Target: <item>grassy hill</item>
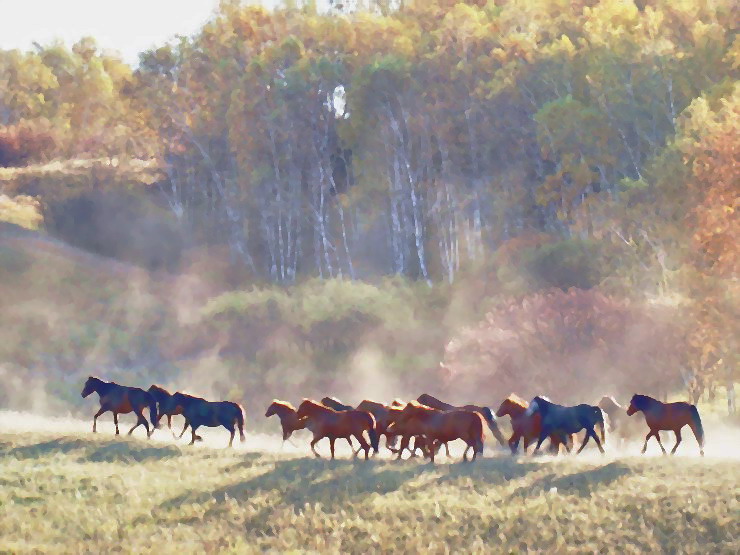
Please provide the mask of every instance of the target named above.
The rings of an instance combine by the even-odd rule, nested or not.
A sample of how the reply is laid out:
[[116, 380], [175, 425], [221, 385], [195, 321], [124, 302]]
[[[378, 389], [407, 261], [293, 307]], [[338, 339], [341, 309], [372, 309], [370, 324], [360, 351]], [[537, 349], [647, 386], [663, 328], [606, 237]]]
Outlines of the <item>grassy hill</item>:
[[42, 433], [14, 434], [0, 431], [0, 552], [195, 552], [314, 551], [323, 553], [392, 551], [405, 552], [522, 552], [526, 551], [736, 553], [740, 548], [737, 525], [740, 503], [737, 488], [740, 471], [737, 461], [686, 456], [636, 458], [587, 457], [537, 460], [488, 457], [473, 464], [440, 464], [435, 467], [417, 462], [316, 460], [292, 453], [254, 452], [254, 437], [248, 437], [249, 450], [190, 448], [153, 440], [116, 440], [106, 433]]

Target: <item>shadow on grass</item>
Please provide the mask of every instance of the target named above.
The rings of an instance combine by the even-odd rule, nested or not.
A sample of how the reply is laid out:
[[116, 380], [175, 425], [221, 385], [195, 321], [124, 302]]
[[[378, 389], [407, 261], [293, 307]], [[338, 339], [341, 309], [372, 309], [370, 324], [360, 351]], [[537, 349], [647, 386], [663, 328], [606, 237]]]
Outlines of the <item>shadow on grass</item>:
[[634, 473], [633, 469], [619, 462], [612, 462], [603, 466], [559, 476], [551, 473], [526, 486], [519, 488], [512, 494], [511, 498], [536, 496], [555, 487], [559, 493], [577, 495], [583, 497], [589, 497], [593, 491], [622, 477]]
[[15, 447], [9, 444], [0, 444], [0, 458], [34, 459], [61, 454], [79, 453], [78, 462], [138, 462], [155, 459], [159, 460], [181, 455], [180, 448], [173, 446], [143, 446], [140, 442], [129, 440], [119, 439], [107, 441], [94, 441], [63, 437], [26, 446]]

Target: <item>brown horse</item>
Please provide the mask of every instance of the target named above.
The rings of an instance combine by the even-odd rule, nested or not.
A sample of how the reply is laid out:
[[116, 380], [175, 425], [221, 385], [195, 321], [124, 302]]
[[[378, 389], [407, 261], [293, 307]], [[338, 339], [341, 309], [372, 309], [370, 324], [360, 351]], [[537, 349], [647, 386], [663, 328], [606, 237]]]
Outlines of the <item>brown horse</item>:
[[182, 415], [182, 407], [175, 405], [172, 401], [172, 394], [162, 387], [158, 385], [152, 385], [148, 390], [149, 394], [151, 394], [157, 402], [158, 406], [159, 419], [161, 420], [163, 416], [167, 416], [168, 427], [174, 438], [177, 437], [171, 426], [171, 419], [173, 415]]
[[345, 404], [340, 401], [334, 397], [325, 397], [321, 399], [321, 404], [332, 409], [336, 411], [344, 411], [353, 410], [354, 407]]
[[180, 410], [185, 419], [185, 424], [179, 437], [181, 437], [190, 425], [192, 437], [190, 445], [194, 445], [194, 441], [202, 439], [195, 433], [200, 426], [212, 427], [224, 426], [230, 433], [229, 448], [233, 445], [235, 430], [238, 426], [241, 441], [245, 442], [244, 425], [244, 415], [243, 408], [239, 404], [227, 401], [211, 402], [201, 398], [177, 392], [171, 396], [171, 403]]
[[639, 411], [643, 412], [646, 423], [650, 430], [646, 437], [642, 451], [643, 455], [647, 448], [647, 443], [651, 436], [655, 436], [664, 455], [666, 452], [659, 435], [659, 431], [673, 431], [676, 437], [676, 443], [671, 451], [673, 455], [682, 440], [680, 430], [687, 425], [691, 428], [700, 447], [700, 455], [704, 456], [704, 444], [705, 440], [703, 428], [697, 406], [684, 402], [664, 403], [648, 396], [635, 394], [632, 398], [626, 413], [630, 416]]
[[506, 445], [506, 441], [501, 432], [496, 421], [495, 417], [490, 408], [471, 404], [460, 406], [455, 406], [440, 400], [428, 394], [423, 394], [418, 397], [417, 401], [422, 404], [432, 408], [445, 411], [458, 410], [465, 410], [479, 413], [484, 419], [493, 435], [501, 445]]
[[297, 410], [290, 403], [277, 400], [273, 400], [265, 413], [265, 417], [269, 417], [276, 414], [279, 417], [283, 434], [283, 442], [289, 439], [293, 432], [306, 428], [306, 419], [299, 419], [297, 415]]
[[463, 454], [463, 461], [468, 461], [467, 454], [469, 449], [473, 448], [473, 456], [471, 460], [475, 460], [478, 454], [482, 454], [485, 437], [484, 427], [485, 423], [483, 416], [477, 411], [463, 410], [444, 411], [426, 406], [412, 401], [405, 406], [397, 420], [389, 428], [389, 432], [402, 428], [408, 432], [414, 430], [414, 435], [423, 435], [428, 440], [430, 460], [434, 463], [435, 453], [440, 444], [459, 439], [465, 441], [467, 446]]
[[[320, 439], [327, 437], [330, 442], [331, 459], [335, 459], [335, 439], [344, 438], [352, 445], [350, 437], [355, 437], [365, 452], [365, 459], [369, 459], [369, 452], [371, 447], [377, 451], [378, 447], [378, 435], [376, 429], [376, 422], [374, 416], [368, 412], [359, 410], [337, 411], [317, 402], [305, 398], [297, 410], [297, 418], [306, 420], [306, 428], [314, 434], [310, 445], [315, 457], [321, 457], [315, 450], [315, 445]], [[362, 434], [367, 430], [370, 440], [369, 445]]]
[[[523, 449], [525, 454], [530, 443], [534, 443], [538, 440], [541, 429], [541, 415], [538, 413], [530, 414], [526, 411], [530, 404], [513, 393], [503, 401], [495, 415], [500, 418], [508, 415], [511, 419], [512, 434], [508, 442], [512, 455], [516, 454], [520, 439], [523, 439]], [[558, 436], [550, 436], [550, 452], [554, 454], [558, 454], [561, 442]], [[567, 450], [568, 446], [566, 443], [565, 447]]]
[[[116, 435], [120, 434], [118, 423], [118, 415], [134, 412], [137, 416], [137, 423], [128, 431], [129, 436], [140, 424], [145, 426], [148, 438], [158, 424], [158, 418], [156, 401], [149, 393], [139, 388], [119, 385], [114, 382], [107, 382], [91, 375], [85, 382], [81, 395], [84, 399], [95, 391], [99, 394], [100, 409], [94, 416], [93, 432], [96, 432], [96, 422], [98, 417], [108, 411], [112, 412], [116, 430]], [[152, 427], [150, 432], [149, 424], [143, 413], [144, 408], [149, 408]]]

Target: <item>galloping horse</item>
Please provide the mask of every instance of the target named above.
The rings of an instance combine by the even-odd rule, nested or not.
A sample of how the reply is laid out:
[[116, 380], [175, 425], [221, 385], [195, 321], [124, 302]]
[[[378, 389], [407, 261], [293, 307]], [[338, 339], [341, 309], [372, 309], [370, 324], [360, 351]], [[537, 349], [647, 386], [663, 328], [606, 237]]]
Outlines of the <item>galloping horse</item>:
[[[320, 439], [327, 437], [330, 442], [331, 459], [335, 459], [335, 440], [339, 438], [345, 438], [352, 448], [351, 437], [355, 436], [365, 453], [365, 459], [369, 459], [369, 452], [371, 447], [377, 451], [379, 438], [376, 429], [376, 422], [374, 416], [369, 412], [357, 410], [337, 411], [315, 401], [304, 399], [297, 411], [297, 418], [306, 420], [306, 428], [314, 434], [310, 446], [315, 456], [319, 459], [320, 455], [315, 451], [315, 445]], [[364, 431], [368, 432], [370, 443], [369, 445], [363, 435]]]
[[[392, 451], [397, 439], [395, 434], [389, 434], [386, 430], [395, 418], [395, 415], [392, 408], [381, 403], [369, 400], [363, 400], [355, 409], [371, 413], [375, 417], [376, 423], [376, 430], [379, 438], [384, 435], [386, 436], [386, 445], [388, 449]], [[375, 449], [375, 453], [378, 454], [378, 449]], [[396, 412], [399, 412], [396, 407]]]
[[[540, 435], [534, 453], [538, 452], [541, 445], [547, 437], [554, 435], [558, 437], [562, 443], [566, 444], [566, 450], [570, 453], [570, 449], [567, 445], [567, 436], [585, 429], [586, 435], [582, 444], [577, 453], [581, 452], [591, 437], [596, 441], [597, 446], [603, 455], [604, 451], [602, 444], [606, 439], [606, 432], [604, 418], [604, 414], [600, 408], [585, 404], [569, 407], [558, 405], [541, 396], [537, 396], [532, 401], [527, 410], [528, 414], [540, 413], [542, 418]], [[597, 424], [600, 426], [601, 442], [596, 434], [594, 428]]]
[[[158, 425], [158, 418], [156, 401], [149, 393], [139, 388], [119, 385], [114, 382], [107, 382], [91, 375], [85, 382], [81, 395], [84, 399], [95, 391], [99, 394], [100, 409], [94, 416], [93, 432], [96, 432], [96, 422], [98, 417], [108, 411], [112, 412], [116, 430], [116, 435], [120, 434], [118, 423], [118, 415], [134, 412], [137, 416], [137, 423], [128, 431], [129, 436], [140, 425], [144, 425], [147, 431], [147, 437], [150, 437], [153, 431]], [[143, 414], [143, 409], [149, 407], [151, 421], [153, 426], [150, 432], [149, 424]]]
[[465, 410], [479, 413], [483, 417], [487, 424], [493, 435], [501, 445], [506, 445], [506, 441], [501, 432], [490, 408], [471, 404], [460, 406], [455, 406], [440, 400], [428, 394], [423, 394], [418, 397], [417, 401], [422, 404], [432, 408], [445, 411], [460, 410]]
[[194, 445], [195, 440], [202, 439], [195, 433], [200, 426], [213, 427], [223, 426], [231, 433], [229, 447], [233, 446], [233, 441], [235, 434], [235, 428], [238, 427], [241, 441], [245, 442], [244, 427], [244, 416], [243, 409], [239, 404], [227, 401], [211, 402], [201, 398], [177, 392], [171, 396], [173, 405], [180, 410], [186, 421], [179, 438], [183, 435], [189, 425], [191, 429], [192, 437], [190, 445]]
[[[495, 415], [500, 418], [507, 415], [511, 417], [512, 434], [508, 442], [512, 455], [516, 454], [520, 439], [523, 439], [523, 449], [525, 454], [530, 443], [533, 443], [538, 440], [541, 429], [541, 415], [538, 413], [529, 414], [527, 410], [530, 404], [513, 393], [503, 401]], [[550, 452], [556, 454], [559, 452], [560, 442], [559, 436], [553, 434], [550, 438]]]
[[697, 406], [685, 402], [663, 403], [648, 396], [635, 394], [632, 398], [626, 413], [630, 416], [639, 411], [643, 412], [646, 423], [650, 430], [646, 437], [642, 451], [643, 455], [647, 448], [647, 442], [651, 436], [655, 436], [664, 455], [666, 452], [659, 435], [659, 431], [673, 431], [676, 436], [676, 443], [671, 451], [673, 455], [682, 440], [680, 430], [686, 425], [690, 426], [700, 447], [700, 454], [704, 457], [704, 432]]
[[391, 424], [388, 431], [391, 432], [402, 427], [408, 430], [413, 429], [417, 432], [413, 435], [423, 435], [427, 439], [431, 462], [434, 463], [436, 449], [443, 443], [459, 439], [465, 441], [467, 446], [463, 454], [463, 461], [468, 461], [467, 454], [469, 449], [473, 448], [473, 456], [471, 460], [475, 460], [478, 454], [482, 454], [485, 438], [484, 425], [484, 418], [478, 411], [460, 410], [444, 411], [426, 406], [412, 400], [401, 412], [395, 423]]
[[340, 401], [334, 397], [325, 397], [321, 400], [321, 404], [332, 409], [336, 411], [346, 411], [353, 410], [354, 407], [345, 404]]
[[167, 416], [168, 427], [174, 438], [178, 436], [172, 431], [171, 422], [172, 415], [182, 415], [182, 407], [175, 405], [172, 401], [172, 394], [162, 387], [157, 385], [152, 385], [148, 390], [149, 394], [152, 395], [158, 404], [159, 418], [161, 420], [163, 416]]
[[297, 415], [297, 411], [290, 403], [277, 400], [273, 400], [265, 413], [265, 417], [269, 417], [276, 414], [279, 417], [283, 434], [283, 442], [289, 439], [293, 432], [306, 428], [306, 419], [299, 419]]

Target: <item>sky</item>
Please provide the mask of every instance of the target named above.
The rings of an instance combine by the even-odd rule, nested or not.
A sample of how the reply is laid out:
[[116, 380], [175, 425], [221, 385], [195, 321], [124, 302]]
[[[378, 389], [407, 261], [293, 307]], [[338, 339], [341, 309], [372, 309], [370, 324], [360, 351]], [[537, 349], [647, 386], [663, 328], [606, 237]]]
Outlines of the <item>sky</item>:
[[177, 34], [189, 35], [195, 33], [208, 19], [218, 4], [218, 0], [0, 0], [0, 49], [32, 49], [34, 41], [44, 45], [61, 38], [69, 47], [84, 36], [92, 36], [101, 49], [118, 51], [125, 61], [135, 65], [138, 61], [138, 53], [165, 42]]

